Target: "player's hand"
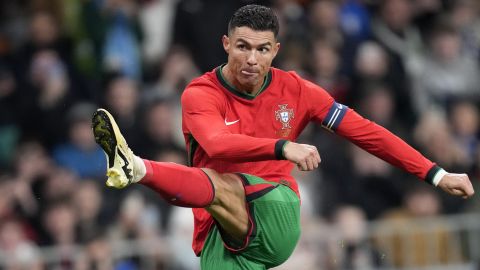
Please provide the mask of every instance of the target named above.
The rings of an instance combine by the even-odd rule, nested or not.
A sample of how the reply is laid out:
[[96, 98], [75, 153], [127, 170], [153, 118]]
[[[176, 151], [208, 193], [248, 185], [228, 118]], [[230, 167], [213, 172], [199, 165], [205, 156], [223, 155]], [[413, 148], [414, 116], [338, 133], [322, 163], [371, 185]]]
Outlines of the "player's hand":
[[300, 144], [292, 142], [288, 142], [285, 146], [283, 150], [284, 150], [283, 154], [286, 159], [296, 164], [300, 170], [305, 171], [309, 171], [313, 170], [318, 167], [318, 165], [321, 161], [320, 156], [316, 147], [311, 145], [305, 144]]
[[442, 178], [438, 184], [438, 188], [439, 187], [446, 192], [452, 195], [461, 196], [466, 199], [474, 195], [474, 190], [472, 185], [467, 174], [458, 174], [448, 173]]

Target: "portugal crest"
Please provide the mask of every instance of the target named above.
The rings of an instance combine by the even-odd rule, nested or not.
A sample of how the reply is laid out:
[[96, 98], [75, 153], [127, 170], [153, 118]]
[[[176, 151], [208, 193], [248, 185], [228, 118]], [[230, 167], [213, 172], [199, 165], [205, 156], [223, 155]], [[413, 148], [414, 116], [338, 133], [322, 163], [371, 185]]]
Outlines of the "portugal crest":
[[279, 120], [282, 124], [282, 130], [285, 129], [289, 129], [291, 128], [290, 123], [291, 119], [295, 118], [294, 117], [294, 113], [293, 109], [291, 109], [287, 108], [288, 104], [284, 104], [280, 105], [277, 106], [279, 106], [279, 110], [276, 110], [275, 113], [276, 120]]

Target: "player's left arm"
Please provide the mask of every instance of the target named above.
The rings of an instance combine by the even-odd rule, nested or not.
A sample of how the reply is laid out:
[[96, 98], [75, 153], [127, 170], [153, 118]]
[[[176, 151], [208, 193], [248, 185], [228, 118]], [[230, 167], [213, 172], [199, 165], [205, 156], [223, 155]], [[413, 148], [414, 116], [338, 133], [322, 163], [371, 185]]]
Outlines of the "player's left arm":
[[415, 175], [429, 183], [440, 188], [450, 194], [460, 196], [467, 198], [473, 195], [474, 191], [470, 181], [466, 174], [457, 174], [449, 173], [432, 162], [400, 138], [381, 126], [371, 121], [364, 118], [351, 109], [346, 109], [346, 113], [334, 132], [346, 138], [363, 149], [395, 166]]
[[446, 192], [453, 195], [461, 196], [465, 198], [472, 196], [474, 192], [470, 180], [466, 174], [455, 174], [447, 172], [428, 159], [404, 141], [383, 127], [369, 120], [364, 118], [354, 111], [346, 106], [336, 102], [323, 88], [304, 80], [303, 84], [306, 102], [310, 108], [311, 119], [321, 123], [324, 128], [341, 136], [347, 139], [363, 149], [393, 165], [406, 171], [435, 186], [439, 187]]

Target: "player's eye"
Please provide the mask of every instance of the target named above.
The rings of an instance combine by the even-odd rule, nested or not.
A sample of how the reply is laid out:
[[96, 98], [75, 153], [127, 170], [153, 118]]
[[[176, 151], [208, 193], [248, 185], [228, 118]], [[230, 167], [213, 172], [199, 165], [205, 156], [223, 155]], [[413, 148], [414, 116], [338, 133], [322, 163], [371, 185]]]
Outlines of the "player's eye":
[[260, 51], [262, 53], [266, 53], [270, 50], [266, 47], [262, 47], [257, 50]]
[[238, 44], [237, 47], [237, 48], [241, 50], [245, 50], [246, 49], [246, 45], [242, 44]]

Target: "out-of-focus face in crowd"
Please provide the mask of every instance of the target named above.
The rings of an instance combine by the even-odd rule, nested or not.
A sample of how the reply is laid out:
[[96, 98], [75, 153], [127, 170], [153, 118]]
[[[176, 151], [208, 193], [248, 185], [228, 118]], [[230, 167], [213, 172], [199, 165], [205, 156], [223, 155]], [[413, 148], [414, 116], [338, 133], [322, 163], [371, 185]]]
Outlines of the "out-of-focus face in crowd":
[[33, 42], [37, 45], [42, 46], [50, 44], [58, 38], [59, 34], [58, 24], [52, 14], [43, 11], [39, 11], [34, 14], [31, 19], [30, 26], [30, 35]]

